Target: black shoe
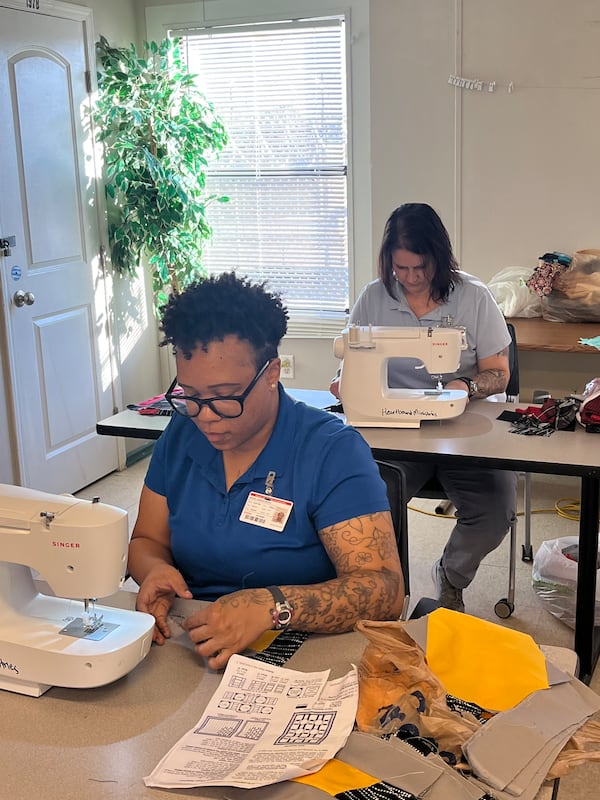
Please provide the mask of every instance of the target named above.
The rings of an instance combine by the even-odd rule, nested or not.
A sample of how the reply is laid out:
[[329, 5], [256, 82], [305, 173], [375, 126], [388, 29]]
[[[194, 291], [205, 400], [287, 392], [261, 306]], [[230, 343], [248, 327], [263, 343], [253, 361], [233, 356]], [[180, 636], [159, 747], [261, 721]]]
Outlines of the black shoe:
[[465, 609], [462, 594], [462, 590], [455, 587], [450, 583], [443, 567], [440, 559], [433, 565], [432, 572], [432, 578], [436, 591], [436, 596], [441, 606], [449, 609], [464, 613]]

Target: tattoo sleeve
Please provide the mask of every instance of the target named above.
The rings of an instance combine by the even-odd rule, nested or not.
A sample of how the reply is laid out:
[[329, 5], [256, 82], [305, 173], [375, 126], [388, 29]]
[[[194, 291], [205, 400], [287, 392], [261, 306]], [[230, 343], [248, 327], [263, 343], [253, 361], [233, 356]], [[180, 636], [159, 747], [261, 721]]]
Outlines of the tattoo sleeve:
[[473, 396], [477, 398], [484, 398], [491, 395], [504, 392], [508, 383], [508, 377], [504, 371], [499, 369], [492, 369], [479, 372], [472, 380], [477, 383], [478, 390]]
[[[503, 393], [506, 389], [510, 375], [508, 371], [499, 367], [483, 370], [473, 377], [473, 381], [477, 384], [478, 390], [473, 397], [480, 398], [484, 398], [494, 394]], [[496, 354], [500, 357], [508, 357], [508, 347]]]
[[345, 521], [320, 531], [323, 543], [336, 569], [337, 577], [327, 582], [305, 586], [281, 586], [283, 593], [295, 608], [293, 627], [298, 630], [321, 633], [333, 633], [351, 630], [359, 619], [383, 620], [397, 619], [401, 612], [404, 595], [404, 588], [396, 544], [388, 512], [381, 512]]

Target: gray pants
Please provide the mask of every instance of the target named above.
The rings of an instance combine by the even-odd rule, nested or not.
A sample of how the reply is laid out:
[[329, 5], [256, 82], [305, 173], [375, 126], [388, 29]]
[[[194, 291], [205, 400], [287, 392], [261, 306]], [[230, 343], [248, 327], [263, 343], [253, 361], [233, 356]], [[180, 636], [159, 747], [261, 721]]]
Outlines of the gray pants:
[[407, 484], [407, 497], [412, 498], [433, 476], [437, 479], [456, 508], [457, 521], [445, 546], [442, 557], [442, 562], [449, 581], [458, 589], [463, 589], [470, 584], [483, 558], [501, 543], [515, 517], [516, 507], [517, 473], [509, 471], [488, 469], [440, 466], [434, 464], [414, 462], [397, 462], [405, 472]]

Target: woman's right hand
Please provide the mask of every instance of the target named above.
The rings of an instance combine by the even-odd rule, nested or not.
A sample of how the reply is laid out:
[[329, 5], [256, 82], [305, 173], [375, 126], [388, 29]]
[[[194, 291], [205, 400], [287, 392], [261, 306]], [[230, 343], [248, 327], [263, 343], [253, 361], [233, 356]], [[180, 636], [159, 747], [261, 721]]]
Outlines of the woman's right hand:
[[147, 575], [140, 587], [136, 602], [136, 610], [152, 614], [156, 622], [153, 633], [153, 641], [161, 645], [172, 635], [167, 621], [167, 617], [175, 597], [187, 599], [192, 599], [193, 596], [181, 574], [174, 566], [165, 563], [154, 566]]

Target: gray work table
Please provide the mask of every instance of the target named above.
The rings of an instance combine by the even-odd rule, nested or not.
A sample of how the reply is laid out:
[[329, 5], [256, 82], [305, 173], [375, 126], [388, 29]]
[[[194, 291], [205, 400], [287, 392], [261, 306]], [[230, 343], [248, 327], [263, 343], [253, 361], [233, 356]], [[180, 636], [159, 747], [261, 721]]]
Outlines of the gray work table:
[[[496, 419], [503, 410], [515, 411], [515, 404], [471, 401], [462, 415], [448, 420], [423, 422], [419, 428], [358, 428], [377, 458], [413, 461], [432, 461], [546, 474], [578, 476], [581, 484], [579, 535], [580, 556], [579, 561], [574, 646], [579, 657], [581, 678], [588, 683], [600, 653], [600, 644], [597, 640], [594, 621], [598, 538], [600, 466], [600, 435], [586, 433], [579, 425], [574, 432], [559, 431], [548, 437], [509, 434], [509, 423]], [[98, 433], [146, 438], [158, 438], [170, 417], [145, 417], [128, 410], [98, 423]], [[310, 404], [323, 407], [336, 402], [334, 397], [327, 391], [288, 389], [288, 393]]]
[[359, 428], [376, 458], [464, 465], [538, 473], [576, 476], [580, 478], [579, 559], [574, 648], [580, 658], [580, 678], [588, 683], [598, 658], [600, 644], [597, 640], [594, 622], [599, 513], [600, 453], [600, 435], [586, 433], [580, 425], [573, 431], [558, 431], [547, 437], [515, 435], [509, 432], [510, 424], [496, 419], [503, 410], [515, 411], [515, 404], [480, 401], [471, 401], [461, 416], [441, 421], [426, 421], [419, 429], [381, 428]]
[[[12, 800], [156, 800], [196, 798], [203, 800], [223, 797], [224, 789], [215, 787], [175, 790], [166, 790], [146, 787], [143, 781], [172, 746], [198, 722], [207, 703], [219, 684], [222, 674], [207, 670], [201, 658], [194, 652], [186, 634], [181, 633], [161, 647], [153, 645], [147, 657], [128, 675], [107, 686], [93, 689], [72, 689], [53, 687], [38, 699], [0, 690], [0, 744], [2, 771], [2, 797]], [[344, 675], [352, 664], [358, 665], [367, 640], [359, 632], [335, 635], [311, 636], [285, 665], [291, 669], [311, 671], [331, 668], [331, 678]], [[563, 648], [541, 647], [545, 654], [560, 668], [573, 672], [575, 667], [574, 651]], [[107, 603], [129, 608], [134, 608], [135, 593], [120, 592]], [[189, 614], [198, 601], [177, 601], [175, 612]], [[550, 786], [540, 789], [538, 800], [550, 800]]]

